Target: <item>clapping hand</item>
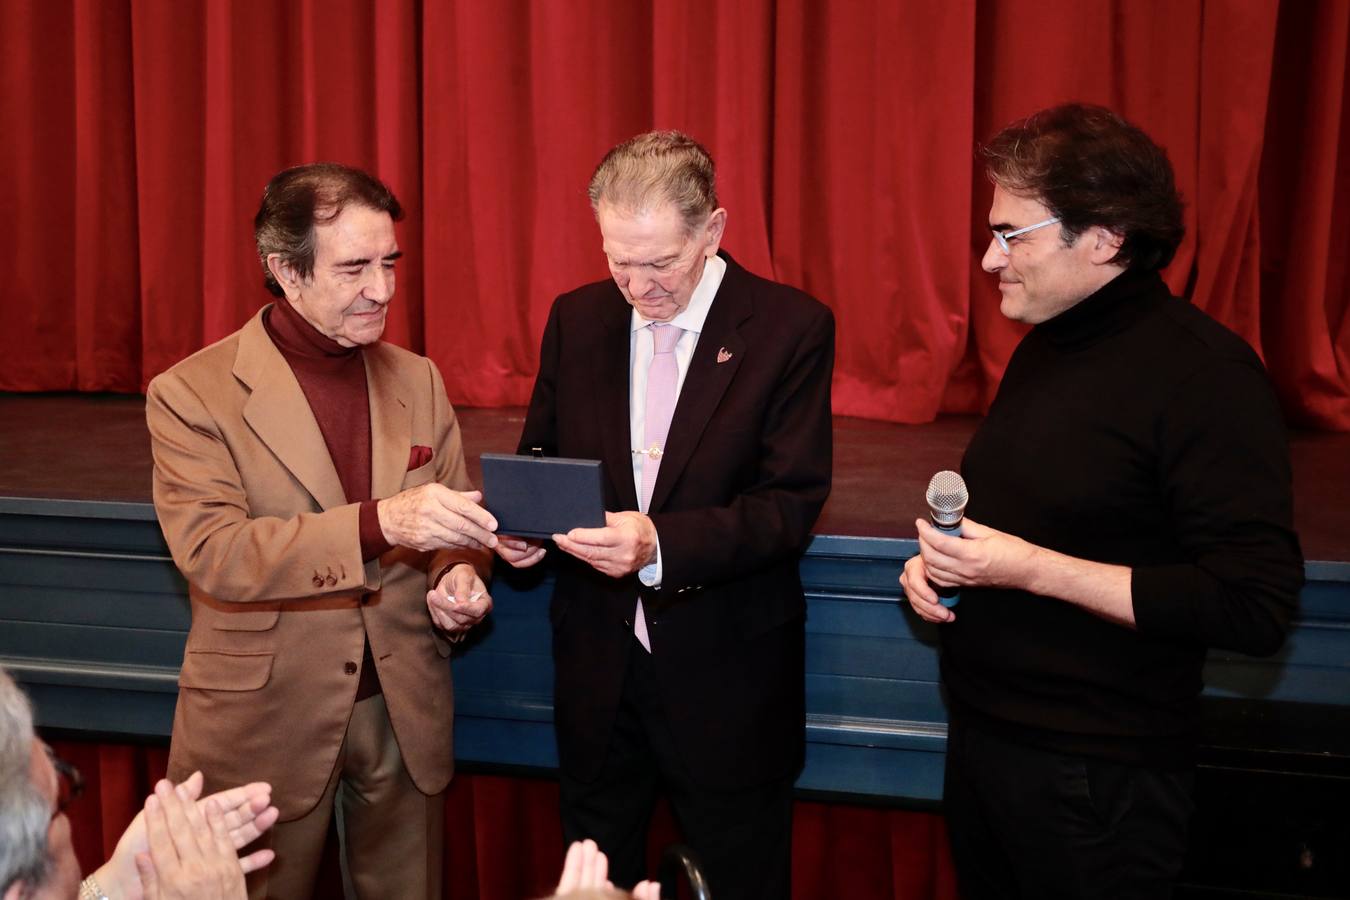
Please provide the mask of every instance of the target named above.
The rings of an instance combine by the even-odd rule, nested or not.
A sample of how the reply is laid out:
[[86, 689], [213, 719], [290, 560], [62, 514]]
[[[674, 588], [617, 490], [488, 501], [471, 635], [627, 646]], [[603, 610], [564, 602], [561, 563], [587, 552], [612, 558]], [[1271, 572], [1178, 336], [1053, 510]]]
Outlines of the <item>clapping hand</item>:
[[[614, 890], [614, 885], [608, 880], [608, 859], [592, 839], [572, 843], [567, 852], [562, 873], [555, 894], [561, 896], [574, 892], [588, 890]], [[657, 882], [643, 881], [633, 888], [632, 896], [638, 900], [660, 900], [660, 886]]]
[[[136, 855], [136, 863], [146, 900], [241, 900], [246, 897], [243, 870], [219, 801], [213, 797], [198, 805], [184, 785], [174, 787], [168, 780], [161, 780], [146, 801], [144, 812], [148, 851]], [[250, 855], [258, 867], [272, 862], [272, 850], [262, 850]]]
[[[251, 843], [276, 823], [279, 814], [277, 808], [271, 805], [271, 786], [261, 781], [218, 792], [205, 799], [199, 799], [203, 786], [203, 775], [196, 771], [180, 785], [187, 798], [200, 805], [213, 800], [220, 810], [233, 849], [237, 851]], [[149, 847], [145, 813], [143, 809], [136, 815], [119, 840], [110, 858], [93, 876], [99, 885], [120, 900], [142, 900], [143, 889], [136, 863], [137, 856], [146, 853]], [[238, 865], [242, 873], [246, 874], [268, 865], [272, 857], [270, 850], [261, 850], [239, 858]]]

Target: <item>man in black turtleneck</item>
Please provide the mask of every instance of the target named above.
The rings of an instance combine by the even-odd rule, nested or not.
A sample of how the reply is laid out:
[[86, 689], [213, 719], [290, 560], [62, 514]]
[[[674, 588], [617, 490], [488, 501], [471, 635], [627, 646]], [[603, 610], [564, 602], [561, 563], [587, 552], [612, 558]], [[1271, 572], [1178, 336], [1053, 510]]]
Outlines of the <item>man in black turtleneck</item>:
[[[968, 447], [961, 468], [971, 496], [962, 539], [945, 535], [919, 520], [920, 555], [908, 561], [900, 583], [917, 614], [942, 626], [942, 673], [951, 712], [944, 803], [961, 889], [965, 897], [1166, 897], [1182, 864], [1191, 800], [1195, 705], [1208, 646], [1264, 656], [1280, 647], [1302, 583], [1302, 556], [1292, 525], [1291, 477], [1280, 411], [1261, 362], [1245, 342], [1189, 304], [1171, 296], [1159, 274], [1183, 236], [1181, 204], [1166, 155], [1144, 133], [1104, 108], [1069, 105], [1044, 111], [1006, 128], [982, 150], [995, 191], [983, 269], [998, 276], [1003, 315], [1034, 326], [1012, 356], [990, 412]], [[941, 606], [933, 585], [961, 588], [956, 608]]]
[[332, 163], [286, 169], [268, 184], [255, 223], [255, 239], [266, 286], [276, 298], [240, 329], [153, 379], [146, 409], [154, 457], [154, 501], [166, 542], [189, 584], [193, 618], [181, 672], [169, 763], [173, 781], [201, 769], [209, 789], [254, 781], [269, 781], [281, 820], [265, 838], [277, 855], [274, 864], [248, 877], [251, 897], [308, 898], [335, 810], [340, 816], [347, 871], [360, 897], [440, 898], [444, 791], [453, 769], [450, 646], [492, 608], [485, 588], [496, 524], [470, 488], [457, 422], [434, 363], [381, 340], [394, 289], [401, 207], [389, 188], [365, 172]]

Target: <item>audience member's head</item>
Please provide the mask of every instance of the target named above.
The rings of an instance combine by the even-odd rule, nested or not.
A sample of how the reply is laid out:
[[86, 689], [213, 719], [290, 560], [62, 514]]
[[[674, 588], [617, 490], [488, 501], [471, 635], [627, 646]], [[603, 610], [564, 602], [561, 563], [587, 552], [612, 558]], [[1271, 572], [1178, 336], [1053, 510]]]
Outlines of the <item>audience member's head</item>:
[[79, 868], [71, 842], [70, 825], [59, 804], [60, 778], [44, 744], [35, 737], [30, 702], [8, 674], [0, 669], [0, 886], [4, 900], [32, 900], [74, 897], [79, 887]]

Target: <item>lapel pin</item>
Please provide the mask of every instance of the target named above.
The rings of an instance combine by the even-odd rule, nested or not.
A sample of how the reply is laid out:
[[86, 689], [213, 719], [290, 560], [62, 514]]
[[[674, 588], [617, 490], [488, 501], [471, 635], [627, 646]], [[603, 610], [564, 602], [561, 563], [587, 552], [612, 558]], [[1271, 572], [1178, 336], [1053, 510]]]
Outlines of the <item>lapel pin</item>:
[[718, 364], [727, 363], [734, 355], [724, 347], [723, 347], [718, 350], [716, 360]]

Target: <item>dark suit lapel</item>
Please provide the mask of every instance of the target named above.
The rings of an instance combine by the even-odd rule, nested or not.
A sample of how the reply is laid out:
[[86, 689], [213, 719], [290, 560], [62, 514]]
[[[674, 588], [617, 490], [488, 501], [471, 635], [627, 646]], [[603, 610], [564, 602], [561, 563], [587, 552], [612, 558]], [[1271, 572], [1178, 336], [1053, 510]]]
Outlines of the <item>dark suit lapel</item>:
[[659, 511], [691, 458], [709, 422], [745, 357], [747, 348], [739, 331], [740, 324], [752, 315], [752, 307], [741, 279], [743, 270], [727, 257], [727, 270], [707, 317], [679, 395], [649, 511]]
[[[390, 497], [399, 492], [408, 467], [411, 442], [411, 397], [404, 396], [406, 389], [399, 381], [380, 345], [376, 344], [363, 350], [367, 377], [370, 409], [372, 470], [371, 477], [372, 497], [378, 499]], [[446, 448], [431, 448], [435, 454], [446, 452]]]
[[264, 329], [260, 314], [248, 322], [242, 332], [233, 373], [251, 389], [243, 411], [244, 419], [267, 447], [292, 474], [324, 510], [346, 504], [344, 492], [318, 425], [300, 386], [289, 366]]
[[629, 398], [631, 308], [614, 288], [614, 302], [606, 304], [602, 318], [602, 345], [594, 359], [598, 422], [602, 442], [604, 468], [610, 480], [621, 510], [637, 510], [638, 504], [633, 476]]

